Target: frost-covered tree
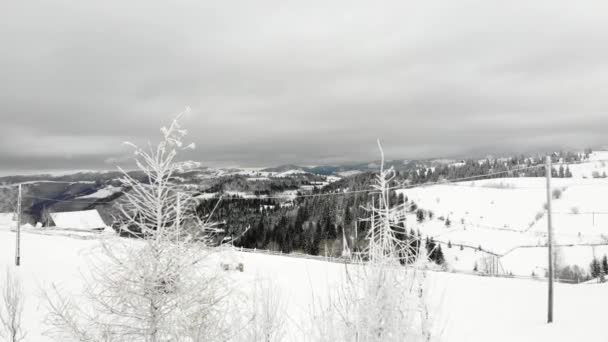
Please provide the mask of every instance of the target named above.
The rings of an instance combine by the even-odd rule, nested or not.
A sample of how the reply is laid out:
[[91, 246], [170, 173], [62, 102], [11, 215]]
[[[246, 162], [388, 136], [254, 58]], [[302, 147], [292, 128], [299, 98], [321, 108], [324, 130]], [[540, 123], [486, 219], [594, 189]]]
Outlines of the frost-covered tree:
[[6, 342], [16, 342], [25, 340], [26, 333], [22, 324], [22, 316], [25, 298], [21, 281], [15, 273], [8, 267], [0, 284], [0, 337], [3, 337]]
[[416, 243], [410, 243], [414, 239], [420, 239], [415, 235], [404, 239], [400, 236], [404, 230], [404, 216], [399, 214], [404, 212], [406, 204], [392, 205], [390, 199], [390, 188], [395, 176], [394, 169], [384, 169], [384, 157], [380, 143], [378, 142], [382, 155], [381, 169], [373, 187], [378, 195], [374, 196], [373, 204], [367, 208], [370, 217], [364, 220], [369, 226], [366, 238], [369, 245], [354, 259], [355, 265], [345, 267], [345, 279], [337, 293], [331, 293], [323, 303], [312, 307], [312, 327], [309, 339], [316, 341], [431, 341], [430, 323], [431, 319], [430, 312], [426, 302], [428, 279], [421, 269], [428, 264], [423, 256], [416, 251]]
[[135, 178], [122, 169], [122, 183], [126, 191], [119, 206], [120, 229], [138, 237], [138, 240], [115, 238], [102, 241], [99, 249], [90, 254], [90, 272], [83, 275], [84, 283], [81, 300], [75, 302], [55, 285], [45, 293], [50, 312], [46, 323], [51, 327], [49, 334], [61, 341], [144, 341], [149, 342], [172, 341], [225, 341], [230, 334], [229, 323], [224, 311], [224, 299], [230, 294], [221, 274], [205, 260], [212, 252], [211, 246], [216, 240], [214, 236], [219, 231], [207, 220], [199, 220], [195, 212], [196, 200], [172, 182], [174, 175], [186, 165], [177, 161], [178, 152], [194, 147], [183, 142], [187, 132], [179, 124], [180, 114], [170, 125], [161, 129], [161, 140], [157, 145], [144, 149], [132, 144], [137, 167], [145, 176], [143, 181]]

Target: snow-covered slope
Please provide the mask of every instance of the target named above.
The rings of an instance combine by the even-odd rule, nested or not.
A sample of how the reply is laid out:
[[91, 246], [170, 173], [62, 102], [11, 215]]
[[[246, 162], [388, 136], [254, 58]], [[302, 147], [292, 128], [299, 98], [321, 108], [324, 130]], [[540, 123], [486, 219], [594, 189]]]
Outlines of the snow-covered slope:
[[[477, 247], [504, 256], [501, 260], [504, 271], [528, 276], [535, 270], [546, 268], [546, 243], [547, 239], [546, 190], [546, 179], [539, 178], [500, 178], [414, 188], [400, 191], [419, 207], [434, 212], [434, 219], [423, 222], [420, 226], [423, 235], [432, 236], [442, 242]], [[563, 245], [563, 266], [577, 265], [586, 269], [594, 254], [599, 258], [608, 251], [608, 202], [604, 199], [608, 186], [608, 178], [582, 178], [596, 168], [595, 162], [571, 166], [574, 178], [553, 178], [552, 183], [553, 200], [552, 205], [555, 244]], [[456, 268], [471, 270], [481, 257], [470, 258], [460, 254], [460, 249], [448, 251]], [[604, 159], [603, 155], [599, 153], [591, 155], [594, 160]], [[523, 250], [519, 247], [539, 246], [534, 253], [530, 248]], [[570, 252], [568, 245], [577, 245]], [[450, 222], [449, 228], [445, 223], [448, 218]]]
[[589, 161], [592, 161], [592, 163], [586, 163], [575, 165], [568, 166], [574, 178], [593, 178], [595, 172], [600, 176], [604, 173], [608, 174], [608, 151], [595, 151], [589, 155]]
[[0, 230], [4, 229], [7, 230], [13, 228], [16, 224], [15, 217], [14, 213], [0, 213]]
[[102, 199], [107, 198], [113, 195], [122, 191], [122, 188], [113, 186], [110, 185], [91, 194], [83, 196], [78, 197], [77, 199]]
[[[592, 284], [570, 285], [556, 284], [555, 321], [553, 325], [545, 325], [546, 284], [538, 281], [510, 279], [504, 279], [429, 272], [428, 277], [432, 284], [429, 305], [435, 321], [434, 329], [436, 334], [442, 333], [445, 341], [563, 341], [583, 340], [598, 341], [608, 340], [608, 333], [604, 328], [603, 310], [608, 304], [608, 289], [606, 285]], [[245, 272], [231, 274], [234, 278], [233, 287], [249, 292], [256, 279], [267, 279], [273, 282], [285, 303], [287, 331], [286, 341], [300, 341], [305, 339], [305, 330], [313, 292], [317, 298], [323, 298], [331, 289], [335, 289], [343, 273], [344, 265], [312, 260], [238, 252], [230, 257], [242, 261], [245, 265]], [[80, 287], [79, 273], [87, 267], [85, 256], [92, 252], [98, 241], [25, 233], [22, 237], [22, 265], [18, 270], [27, 294], [24, 316], [29, 341], [43, 342], [51, 340], [43, 334], [46, 328], [42, 323], [47, 310], [39, 299], [40, 289], [54, 282], [64, 290], [72, 291]], [[0, 269], [13, 264], [14, 233], [0, 230]]]

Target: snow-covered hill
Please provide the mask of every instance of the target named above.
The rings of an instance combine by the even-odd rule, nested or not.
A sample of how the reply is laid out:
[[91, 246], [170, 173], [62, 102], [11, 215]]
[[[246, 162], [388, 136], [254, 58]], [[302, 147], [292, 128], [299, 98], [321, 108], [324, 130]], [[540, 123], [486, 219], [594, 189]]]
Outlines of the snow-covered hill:
[[[447, 248], [446, 243], [476, 247], [499, 255], [502, 272], [524, 275], [543, 274], [547, 264], [546, 250], [547, 232], [547, 217], [545, 207], [547, 201], [546, 179], [539, 178], [499, 178], [421, 187], [399, 191], [420, 208], [433, 212], [434, 217], [419, 224], [422, 234], [442, 242], [451, 267], [462, 270], [472, 270], [475, 264], [480, 263], [486, 254]], [[569, 166], [573, 174], [573, 178], [553, 178], [552, 183], [552, 206], [555, 243], [559, 246], [561, 266], [576, 265], [586, 269], [594, 256], [600, 257], [608, 253], [608, 201], [604, 200], [608, 189], [608, 178], [587, 177], [595, 171], [603, 169], [602, 163], [608, 156], [607, 152], [596, 152], [589, 157], [597, 162]], [[416, 220], [412, 213], [411, 220]], [[448, 219], [451, 225], [446, 225]]]

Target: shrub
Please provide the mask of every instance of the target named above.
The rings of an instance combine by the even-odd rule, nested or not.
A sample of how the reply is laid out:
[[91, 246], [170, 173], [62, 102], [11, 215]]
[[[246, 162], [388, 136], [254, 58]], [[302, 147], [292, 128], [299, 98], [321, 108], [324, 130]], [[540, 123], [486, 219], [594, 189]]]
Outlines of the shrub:
[[562, 190], [560, 189], [554, 189], [552, 192], [552, 198], [555, 199], [560, 199], [562, 195]]

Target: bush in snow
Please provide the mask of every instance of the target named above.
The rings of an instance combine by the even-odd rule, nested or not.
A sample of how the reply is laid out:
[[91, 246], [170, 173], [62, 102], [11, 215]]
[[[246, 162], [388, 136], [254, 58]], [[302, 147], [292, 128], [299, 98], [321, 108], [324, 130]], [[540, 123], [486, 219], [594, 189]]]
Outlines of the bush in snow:
[[590, 264], [590, 273], [592, 278], [596, 278], [599, 277], [602, 272], [601, 264], [599, 260], [596, 258], [594, 258]]
[[22, 341], [26, 338], [26, 333], [23, 328], [22, 323], [22, 315], [24, 304], [24, 295], [22, 285], [20, 280], [13, 272], [10, 268], [7, 268], [4, 276], [0, 285], [0, 337], [4, 337], [5, 341], [12, 342]]
[[552, 198], [555, 199], [560, 199], [562, 195], [562, 193], [563, 193], [561, 189], [554, 189], [552, 192]]

